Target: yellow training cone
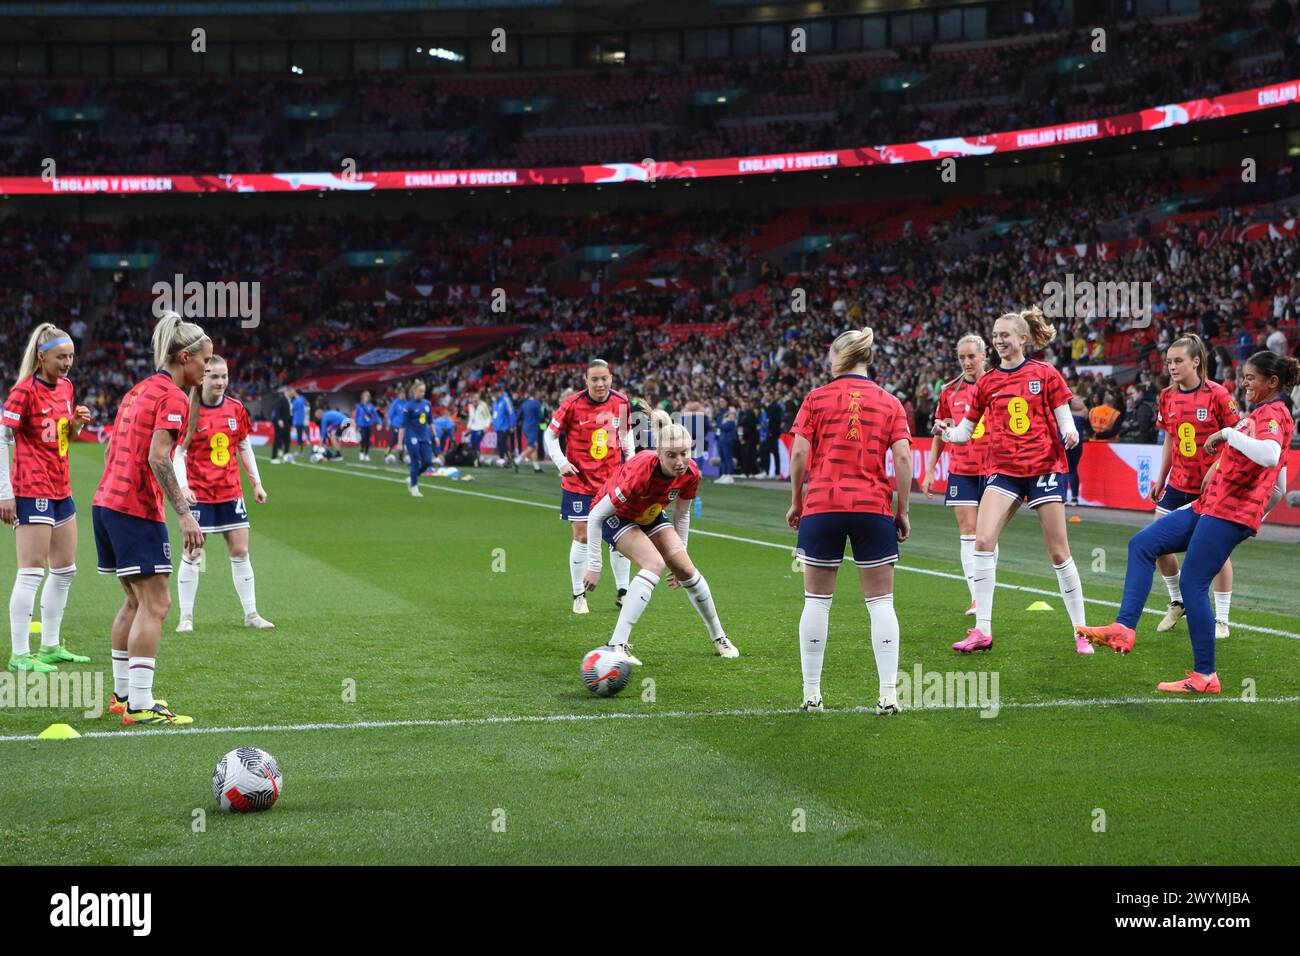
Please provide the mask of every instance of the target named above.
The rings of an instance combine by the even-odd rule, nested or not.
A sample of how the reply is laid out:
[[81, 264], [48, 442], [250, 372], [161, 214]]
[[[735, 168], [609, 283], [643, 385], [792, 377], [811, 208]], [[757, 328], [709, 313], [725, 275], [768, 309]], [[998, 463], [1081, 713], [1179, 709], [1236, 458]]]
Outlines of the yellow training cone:
[[37, 621], [33, 621], [30, 625], [30, 634], [41, 634], [42, 630], [41, 622]]
[[38, 735], [38, 739], [53, 740], [78, 739], [81, 735], [74, 729], [70, 725], [62, 723], [57, 723], [50, 726], [44, 730]]
[[1027, 609], [1029, 611], [1051, 611], [1052, 609], [1048, 603], [1042, 600], [1031, 603]]

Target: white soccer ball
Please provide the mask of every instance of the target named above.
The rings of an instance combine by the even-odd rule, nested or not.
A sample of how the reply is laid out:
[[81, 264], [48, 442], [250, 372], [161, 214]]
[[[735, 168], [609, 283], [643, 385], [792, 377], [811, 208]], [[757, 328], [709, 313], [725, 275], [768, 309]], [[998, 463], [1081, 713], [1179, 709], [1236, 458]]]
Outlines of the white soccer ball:
[[233, 813], [247, 813], [268, 810], [275, 804], [283, 789], [283, 776], [276, 759], [265, 751], [255, 748], [240, 748], [231, 751], [222, 757], [214, 772], [212, 781], [214, 796], [222, 810]]
[[323, 455], [319, 452], [314, 452], [310, 457], [310, 463], [316, 464], [320, 463], [323, 459]]
[[322, 445], [315, 445], [313, 448], [313, 453], [316, 455], [320, 455], [323, 453], [324, 449]]
[[631, 674], [631, 664], [623, 654], [613, 652], [606, 646], [589, 651], [583, 658], [581, 668], [582, 679], [588, 690], [594, 695], [604, 697], [612, 696], [618, 693], [628, 684]]
[[293, 463], [295, 457], [293, 453], [285, 453], [283, 456], [283, 461], [286, 463]]
[[392, 454], [389, 454], [385, 456], [384, 460], [386, 464], [391, 465], [396, 464], [396, 456]]

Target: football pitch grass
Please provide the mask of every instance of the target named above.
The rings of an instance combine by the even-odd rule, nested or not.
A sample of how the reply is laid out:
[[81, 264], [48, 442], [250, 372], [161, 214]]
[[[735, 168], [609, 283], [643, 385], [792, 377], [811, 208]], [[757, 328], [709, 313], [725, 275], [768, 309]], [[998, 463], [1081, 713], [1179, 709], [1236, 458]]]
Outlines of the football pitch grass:
[[[803, 594], [785, 521], [786, 488], [702, 486], [703, 517], [693, 520], [689, 551], [708, 579], [724, 626], [743, 656], [720, 660], [682, 592], [659, 586], [632, 639], [643, 664], [619, 697], [594, 699], [577, 676], [582, 653], [606, 641], [617, 617], [608, 563], [587, 617], [569, 613], [566, 524], [559, 521], [557, 476], [476, 469], [473, 483], [424, 479], [424, 499], [407, 496], [403, 469], [349, 464], [276, 466], [261, 464], [271, 502], [250, 508], [259, 609], [277, 631], [244, 630], [222, 541], [211, 540], [191, 635], [175, 635], [176, 606], [165, 624], [156, 692], [197, 722], [185, 731], [145, 731], [71, 710], [0, 707], [0, 864], [417, 863], [1295, 864], [1300, 861], [1300, 601], [1296, 542], [1248, 541], [1237, 550], [1232, 636], [1218, 645], [1222, 698], [1193, 700], [1156, 694], [1155, 684], [1191, 666], [1185, 623], [1163, 636], [1145, 614], [1133, 655], [1077, 655], [1036, 519], [1026, 513], [1013, 520], [1002, 540], [999, 585], [994, 609], [996, 644], [989, 654], [958, 656], [948, 648], [970, 625], [952, 514], [917, 502], [895, 587], [903, 673], [981, 672], [997, 680], [998, 712], [916, 694], [913, 708], [892, 719], [872, 715], [877, 681], [866, 612], [851, 563], [839, 575], [823, 678], [826, 713], [803, 714], [797, 632]], [[96, 574], [89, 505], [102, 460], [95, 446], [75, 446], [73, 468], [81, 547], [63, 635], [111, 690], [107, 630], [121, 598], [117, 581]], [[285, 793], [270, 813], [227, 817], [215, 807], [209, 780], [219, 756], [240, 745], [264, 748], [282, 763]], [[1118, 601], [1131, 527], [1093, 520], [1085, 509], [1070, 538], [1088, 599]], [[33, 736], [56, 721], [72, 724], [82, 739], [38, 742]], [[15, 558], [11, 542], [0, 543], [0, 582], [12, 582]], [[1115, 608], [1090, 602], [1089, 623], [1112, 621]], [[1164, 609], [1159, 580], [1146, 606]]]

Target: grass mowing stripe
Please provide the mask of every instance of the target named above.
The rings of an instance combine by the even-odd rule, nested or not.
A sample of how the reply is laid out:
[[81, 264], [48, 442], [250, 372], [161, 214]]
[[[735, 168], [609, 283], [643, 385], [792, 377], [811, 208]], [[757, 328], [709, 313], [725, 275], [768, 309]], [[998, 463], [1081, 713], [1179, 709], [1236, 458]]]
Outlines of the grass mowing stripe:
[[[550, 509], [555, 508], [552, 504], [457, 488], [451, 488], [438, 485], [421, 485], [421, 487], [449, 493], [467, 495], [497, 501]], [[716, 532], [695, 529], [690, 533], [716, 538], [789, 551], [793, 556], [794, 550], [790, 545]], [[1234, 622], [1232, 628], [1296, 640], [1300, 640], [1300, 634], [1266, 627]], [[934, 576], [952, 580], [965, 581], [964, 576], [953, 573], [896, 564], [897, 570]], [[998, 588], [1042, 596], [1053, 597], [1059, 596], [1059, 591], [998, 582]], [[347, 465], [347, 470], [331, 472], [338, 474], [348, 474], [404, 484], [409, 482], [399, 478], [359, 471]], [[1100, 599], [1084, 597], [1086, 603], [1112, 608], [1120, 608], [1120, 603]], [[1167, 612], [1162, 609], [1143, 608], [1143, 614], [1162, 616]]]
[[[440, 728], [522, 724], [574, 723], [616, 720], [674, 719], [784, 716], [802, 713], [799, 708], [751, 708], [708, 711], [622, 712], [603, 714], [511, 715], [478, 718], [455, 718], [215, 727], [191, 727], [179, 729], [142, 729], [134, 731], [94, 731], [81, 734], [84, 739], [105, 739], [245, 733], [386, 729], [414, 727]], [[1209, 704], [1214, 703], [1287, 704], [1300, 703], [1300, 696], [1269, 697], [1246, 700], [1242, 698], [1206, 695], [1190, 697], [1067, 699], [1019, 702], [998, 702], [997, 709], [1021, 710], [1090, 707], [1129, 706], [1156, 704]], [[909, 707], [907, 712], [930, 711], [984, 710], [988, 708], [942, 704]], [[856, 706], [848, 708], [827, 708], [822, 714], [852, 715], [874, 713], [874, 707]], [[38, 735], [0, 736], [0, 743], [38, 741]]]

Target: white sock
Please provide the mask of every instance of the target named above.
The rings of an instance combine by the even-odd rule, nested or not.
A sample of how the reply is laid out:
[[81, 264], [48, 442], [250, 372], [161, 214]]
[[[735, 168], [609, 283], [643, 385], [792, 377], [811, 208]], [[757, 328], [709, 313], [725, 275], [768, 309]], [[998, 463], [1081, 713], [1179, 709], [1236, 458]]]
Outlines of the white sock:
[[687, 592], [692, 604], [708, 630], [710, 639], [715, 641], [725, 636], [718, 617], [708, 584], [698, 569], [690, 581], [682, 582], [682, 586]]
[[156, 663], [156, 659], [151, 657], [129, 657], [129, 709], [135, 711], [149, 709], [155, 705], [152, 691]]
[[73, 564], [63, 568], [51, 568], [42, 591], [41, 602], [42, 647], [54, 647], [60, 643], [61, 625], [65, 610], [69, 591], [77, 571], [77, 567]]
[[180, 608], [180, 616], [185, 617], [192, 617], [199, 583], [199, 562], [183, 557], [177, 577], [178, 596]]
[[45, 569], [41, 568], [18, 568], [10, 600], [9, 609], [11, 632], [11, 646], [13, 655], [30, 653], [30, 629], [37, 592], [45, 576]]
[[1084, 600], [1081, 583], [1074, 560], [1070, 558], [1062, 564], [1053, 566], [1056, 573], [1061, 594], [1073, 626], [1083, 626], [1085, 622]]
[[1180, 583], [1180, 573], [1176, 572], [1173, 576], [1162, 576], [1167, 588], [1170, 598], [1171, 603], [1174, 602], [1182, 603], [1182, 597]]
[[571, 578], [572, 593], [575, 597], [584, 593], [583, 580], [587, 562], [586, 544], [575, 540], [571, 542], [569, 561]]
[[231, 571], [234, 585], [245, 615], [251, 615], [256, 613], [254, 574], [251, 564], [251, 557], [246, 555], [242, 558], [231, 558]]
[[631, 560], [616, 550], [615, 546], [609, 545], [609, 559], [617, 589], [624, 590], [628, 589], [631, 570]]
[[129, 693], [129, 653], [125, 650], [112, 649], [112, 668], [114, 684], [114, 692], [119, 700], [127, 697]]
[[630, 582], [628, 593], [625, 597], [613, 635], [608, 643], [615, 646], [628, 643], [632, 629], [645, 609], [659, 580], [658, 576], [642, 569]]
[[890, 698], [896, 694], [896, 687], [899, 647], [899, 626], [891, 594], [866, 599], [866, 605], [870, 615], [872, 644], [878, 672], [879, 694], [880, 698]]
[[1212, 591], [1213, 595], [1215, 607], [1215, 621], [1229, 622], [1229, 616], [1232, 592], [1230, 591], [1223, 592], [1217, 591]]
[[996, 579], [996, 552], [987, 552], [975, 550], [972, 557], [972, 582], [974, 586], [977, 609], [976, 614], [976, 627], [988, 636], [992, 636], [991, 627], [991, 617]]
[[973, 582], [973, 575], [974, 567], [973, 562], [976, 539], [974, 535], [960, 535], [960, 550], [962, 566], [972, 601], [975, 599], [975, 590]]
[[834, 595], [817, 595], [805, 592], [804, 605], [799, 624], [800, 652], [803, 677], [804, 698], [820, 698], [820, 679], [828, 631], [829, 615]]

